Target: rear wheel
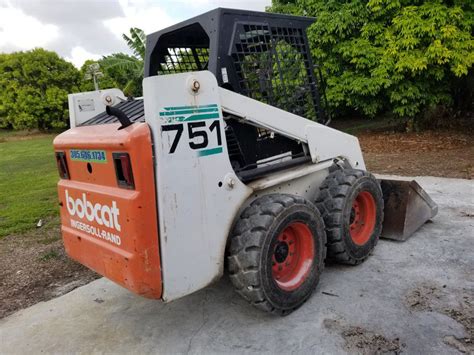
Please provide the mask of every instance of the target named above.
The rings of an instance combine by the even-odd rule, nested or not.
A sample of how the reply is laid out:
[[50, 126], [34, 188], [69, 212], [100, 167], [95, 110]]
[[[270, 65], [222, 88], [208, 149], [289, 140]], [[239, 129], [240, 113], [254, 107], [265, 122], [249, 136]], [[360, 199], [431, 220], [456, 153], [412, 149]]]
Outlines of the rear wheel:
[[381, 188], [374, 176], [365, 171], [352, 169], [336, 170], [328, 176], [321, 186], [316, 204], [325, 222], [328, 244], [328, 260], [349, 264], [358, 264], [367, 258], [377, 243], [382, 230], [383, 212], [383, 198]]
[[326, 252], [324, 224], [318, 211], [312, 203], [300, 197], [281, 194], [273, 194], [257, 198], [251, 205], [245, 209], [236, 223], [232, 233], [228, 253], [228, 266], [230, 278], [238, 293], [253, 305], [263, 310], [282, 315], [288, 314], [303, 304], [315, 289], [322, 271]]

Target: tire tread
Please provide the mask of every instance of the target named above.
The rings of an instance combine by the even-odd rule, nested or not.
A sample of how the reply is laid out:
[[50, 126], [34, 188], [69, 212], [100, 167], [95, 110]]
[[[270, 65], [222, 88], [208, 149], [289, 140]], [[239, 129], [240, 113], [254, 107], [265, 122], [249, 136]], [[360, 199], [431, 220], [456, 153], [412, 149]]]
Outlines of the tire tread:
[[[240, 295], [254, 306], [264, 311], [279, 315], [286, 315], [295, 309], [285, 310], [276, 308], [267, 300], [264, 292], [259, 283], [258, 275], [259, 263], [261, 248], [263, 244], [264, 232], [268, 230], [276, 217], [286, 208], [294, 204], [304, 204], [310, 206], [315, 210], [315, 206], [309, 201], [298, 196], [283, 194], [270, 194], [257, 199], [250, 204], [244, 211], [234, 227], [231, 241], [227, 257], [228, 268], [229, 272], [229, 278]], [[324, 236], [323, 245], [327, 242]], [[323, 261], [326, 256], [324, 251]]]
[[[315, 203], [321, 214], [325, 222], [327, 238], [327, 259], [334, 262], [353, 265], [361, 264], [369, 255], [357, 259], [351, 256], [345, 245], [343, 238], [341, 225], [343, 222], [343, 204], [355, 183], [362, 177], [367, 177], [371, 179], [376, 180], [374, 176], [367, 171], [352, 169], [339, 169], [330, 173], [320, 187], [320, 191], [316, 199]], [[379, 240], [377, 236], [375, 243]], [[382, 213], [382, 221], [383, 219], [383, 211]]]

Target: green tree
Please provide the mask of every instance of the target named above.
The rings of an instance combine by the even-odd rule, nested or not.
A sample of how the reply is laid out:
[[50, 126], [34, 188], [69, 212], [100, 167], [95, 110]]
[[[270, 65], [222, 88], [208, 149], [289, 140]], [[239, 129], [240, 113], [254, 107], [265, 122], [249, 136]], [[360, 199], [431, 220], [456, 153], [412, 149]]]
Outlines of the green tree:
[[103, 69], [104, 73], [111, 78], [118, 84], [115, 86], [121, 88], [125, 95], [130, 96], [142, 96], [142, 82], [144, 74], [144, 61], [133, 56], [122, 53], [114, 53], [101, 59], [99, 63]]
[[130, 28], [130, 36], [126, 35], [127, 34], [122, 34], [122, 38], [124, 39], [129, 47], [133, 52], [136, 58], [144, 60], [145, 56], [145, 46], [146, 36], [143, 30], [136, 28]]
[[266, 11], [271, 12], [279, 13], [283, 13], [297, 15], [304, 15], [304, 10], [299, 6], [298, 1], [299, 0], [272, 0], [272, 4], [271, 6], [266, 8]]
[[19, 129], [42, 129], [66, 127], [68, 121], [67, 94], [78, 90], [78, 86], [80, 79], [79, 71], [70, 63], [59, 57], [56, 53], [38, 48], [33, 50], [8, 54], [0, 54], [0, 127]]
[[117, 82], [127, 96], [142, 96], [142, 82], [144, 74], [145, 40], [146, 37], [144, 31], [138, 28], [130, 28], [130, 36], [123, 34], [123, 37], [127, 44], [133, 52], [132, 56], [121, 53], [117, 53], [104, 57], [100, 62], [107, 74]]
[[327, 82], [327, 96], [330, 104], [339, 114], [352, 110], [371, 116], [387, 111], [402, 117], [414, 117], [428, 108], [439, 104], [450, 105], [453, 101], [454, 91], [462, 79], [471, 71], [474, 60], [474, 42], [472, 34], [474, 19], [472, 2], [462, 1], [355, 0], [351, 1], [301, 0], [286, 1], [274, 0], [269, 11], [283, 12], [316, 17], [315, 23], [310, 27], [308, 34], [314, 58], [322, 70]]

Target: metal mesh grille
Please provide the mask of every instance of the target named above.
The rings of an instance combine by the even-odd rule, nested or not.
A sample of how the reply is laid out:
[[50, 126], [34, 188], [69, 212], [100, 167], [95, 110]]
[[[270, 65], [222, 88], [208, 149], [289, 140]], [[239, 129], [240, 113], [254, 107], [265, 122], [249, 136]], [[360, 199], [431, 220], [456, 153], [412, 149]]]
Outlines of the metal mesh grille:
[[160, 63], [160, 68], [158, 71], [158, 75], [167, 74], [178, 73], [192, 71], [207, 70], [209, 57], [209, 52], [208, 48], [167, 48], [167, 54], [163, 56], [163, 59]]
[[305, 40], [303, 29], [299, 28], [275, 27], [263, 24], [240, 24], [238, 34], [235, 38], [232, 55], [239, 82], [238, 82], [241, 93], [252, 98], [316, 121], [317, 103], [316, 83], [309, 81], [312, 77], [309, 57]]

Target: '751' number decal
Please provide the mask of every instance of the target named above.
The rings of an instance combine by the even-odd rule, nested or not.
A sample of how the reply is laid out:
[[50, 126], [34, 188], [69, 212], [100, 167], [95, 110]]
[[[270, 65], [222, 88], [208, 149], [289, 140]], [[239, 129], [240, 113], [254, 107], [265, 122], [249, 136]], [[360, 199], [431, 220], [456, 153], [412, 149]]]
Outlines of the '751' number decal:
[[[188, 135], [188, 144], [191, 149], [196, 150], [207, 148], [209, 144], [209, 139], [208, 130], [212, 134], [215, 130], [217, 137], [217, 145], [222, 147], [221, 127], [219, 121], [219, 120], [212, 121], [207, 131], [205, 121], [194, 121], [186, 123]], [[176, 124], [170, 124], [161, 126], [163, 132], [172, 131], [177, 131], [170, 148], [169, 154], [173, 154], [176, 150], [183, 133], [184, 129], [184, 123], [180, 123]]]

